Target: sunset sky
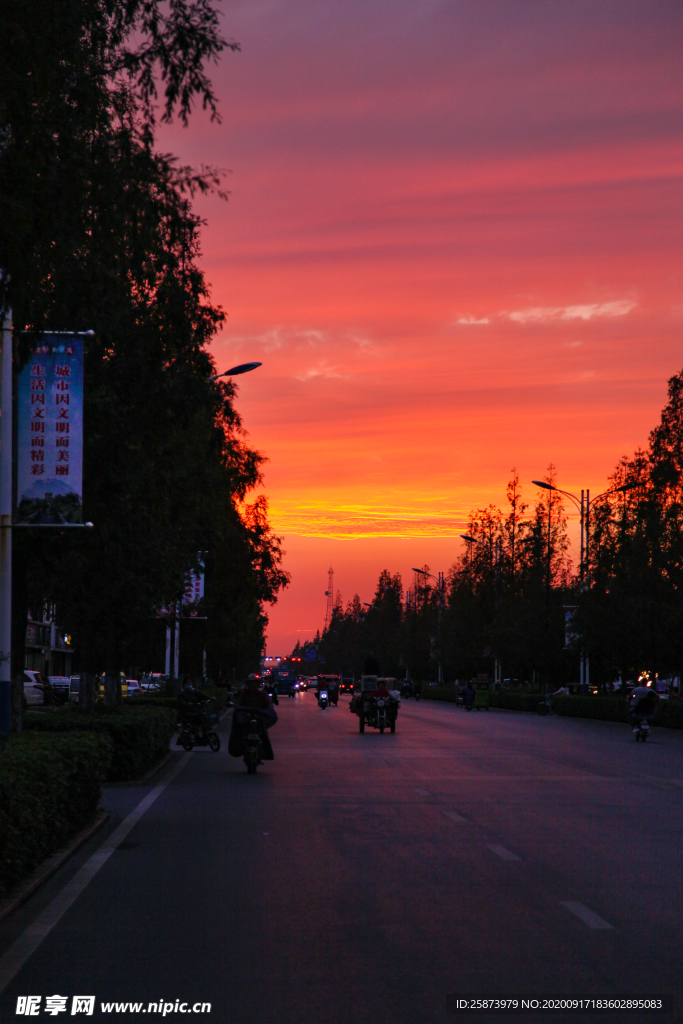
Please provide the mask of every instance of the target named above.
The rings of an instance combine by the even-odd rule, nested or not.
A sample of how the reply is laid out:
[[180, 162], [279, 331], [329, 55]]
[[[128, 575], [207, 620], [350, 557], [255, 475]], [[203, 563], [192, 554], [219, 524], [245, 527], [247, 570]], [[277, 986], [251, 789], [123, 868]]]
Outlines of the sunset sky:
[[645, 443], [666, 398], [666, 379], [683, 367], [682, 181], [683, 171], [683, 6], [679, 0], [361, 0], [241, 0], [223, 3], [225, 34], [241, 42], [242, 53], [224, 54], [212, 73], [224, 118], [219, 126], [199, 112], [186, 130], [176, 125], [160, 134], [160, 144], [185, 162], [229, 168], [230, 201], [202, 198], [204, 268], [215, 299], [229, 315], [213, 349], [220, 370], [243, 360], [261, 360], [264, 367], [241, 379], [237, 403], [252, 443], [269, 457], [263, 480], [274, 527], [283, 538], [292, 584], [270, 614], [268, 653], [284, 653], [323, 625], [328, 566], [343, 597], [370, 601], [379, 571], [386, 567], [410, 584], [412, 564], [446, 571], [460, 550], [468, 510], [503, 499], [511, 468], [516, 466], [530, 502], [537, 490], [529, 482], [554, 462], [563, 488], [602, 490], [618, 458]]

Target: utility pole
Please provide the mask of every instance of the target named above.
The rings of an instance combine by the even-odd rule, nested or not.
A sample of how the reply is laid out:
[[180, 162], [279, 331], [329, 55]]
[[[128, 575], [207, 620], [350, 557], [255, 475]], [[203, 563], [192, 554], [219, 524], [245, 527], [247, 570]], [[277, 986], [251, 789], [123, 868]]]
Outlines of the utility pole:
[[173, 675], [176, 680], [179, 678], [179, 642], [180, 622], [182, 603], [181, 603], [180, 608], [176, 604], [175, 617], [175, 640], [173, 656]]
[[12, 435], [13, 414], [12, 407], [12, 328], [11, 313], [8, 309], [3, 316], [1, 335], [2, 347], [0, 362], [1, 377], [0, 454], [0, 732], [9, 737], [11, 717], [11, 657], [12, 611], [11, 603], [12, 587], [12, 456], [13, 452]]
[[328, 569], [328, 589], [325, 593], [327, 597], [325, 624], [325, 629], [330, 625], [334, 608], [334, 575], [333, 568]]

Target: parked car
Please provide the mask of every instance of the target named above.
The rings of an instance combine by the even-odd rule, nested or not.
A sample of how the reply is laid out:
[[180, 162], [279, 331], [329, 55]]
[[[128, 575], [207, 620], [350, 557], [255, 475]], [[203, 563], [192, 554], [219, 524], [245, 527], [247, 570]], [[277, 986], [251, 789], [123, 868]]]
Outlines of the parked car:
[[127, 679], [127, 692], [128, 696], [140, 695], [142, 691], [141, 685], [139, 681], [134, 679]]
[[140, 682], [140, 687], [142, 692], [152, 692], [160, 690], [162, 682], [161, 676], [158, 674], [150, 674], [152, 675], [144, 676]]
[[24, 690], [24, 709], [30, 706], [43, 704], [45, 692], [44, 685], [39, 671], [33, 670], [24, 670], [24, 678], [23, 682]]
[[47, 677], [48, 689], [52, 691], [51, 695], [55, 704], [62, 704], [69, 701], [70, 693], [70, 687], [71, 681], [69, 676], [62, 676], [52, 675]]

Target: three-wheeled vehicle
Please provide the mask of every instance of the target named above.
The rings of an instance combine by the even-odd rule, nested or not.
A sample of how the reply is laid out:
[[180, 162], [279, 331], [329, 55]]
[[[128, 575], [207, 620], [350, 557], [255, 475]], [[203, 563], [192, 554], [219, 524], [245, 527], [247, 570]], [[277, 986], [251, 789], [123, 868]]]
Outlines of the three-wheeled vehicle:
[[391, 694], [387, 697], [372, 696], [373, 692], [377, 689], [380, 682], [385, 682], [374, 675], [362, 675], [357, 691], [350, 704], [350, 710], [359, 716], [359, 731], [363, 734], [366, 725], [379, 729], [382, 734], [388, 727], [391, 733], [395, 733], [397, 715], [400, 702], [397, 697]]

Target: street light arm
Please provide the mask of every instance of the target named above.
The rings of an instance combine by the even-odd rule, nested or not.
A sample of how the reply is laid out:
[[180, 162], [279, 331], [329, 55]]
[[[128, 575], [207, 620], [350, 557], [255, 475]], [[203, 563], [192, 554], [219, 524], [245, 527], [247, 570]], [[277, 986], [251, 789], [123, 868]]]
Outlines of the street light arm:
[[240, 375], [244, 373], [249, 372], [261, 366], [262, 362], [251, 362], [249, 363], [240, 364], [224, 372], [207, 378], [207, 382], [210, 382], [225, 376], [231, 376]]
[[438, 583], [438, 578], [433, 575], [434, 574], [429, 573], [424, 570], [413, 568], [412, 571], [425, 576], [429, 577], [433, 579]]
[[558, 492], [570, 498], [575, 504], [577, 508], [581, 511], [580, 499], [575, 495], [570, 492], [565, 491], [544, 481], [532, 480], [531, 482], [535, 485], [544, 489]]
[[602, 498], [623, 493], [638, 486], [637, 482], [629, 484], [623, 485], [619, 487], [608, 490], [599, 494], [590, 501], [590, 507], [592, 507], [596, 502]]

